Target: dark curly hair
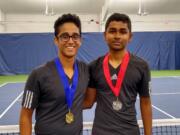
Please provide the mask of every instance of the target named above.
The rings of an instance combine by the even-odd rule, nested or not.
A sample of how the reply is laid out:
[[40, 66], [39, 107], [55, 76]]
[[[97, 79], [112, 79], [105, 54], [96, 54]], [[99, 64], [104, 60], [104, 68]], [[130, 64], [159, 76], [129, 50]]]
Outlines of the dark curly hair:
[[63, 25], [64, 23], [71, 22], [75, 24], [79, 29], [80, 34], [81, 36], [81, 23], [80, 19], [77, 15], [68, 13], [69, 14], [64, 14], [55, 21], [54, 26], [54, 34], [57, 38], [57, 36], [59, 32], [59, 27]]
[[105, 26], [105, 31], [106, 31], [109, 25], [112, 21], [120, 21], [124, 23], [127, 23], [128, 28], [131, 33], [131, 21], [129, 17], [130, 16], [125, 15], [127, 14], [113, 13], [107, 20]]

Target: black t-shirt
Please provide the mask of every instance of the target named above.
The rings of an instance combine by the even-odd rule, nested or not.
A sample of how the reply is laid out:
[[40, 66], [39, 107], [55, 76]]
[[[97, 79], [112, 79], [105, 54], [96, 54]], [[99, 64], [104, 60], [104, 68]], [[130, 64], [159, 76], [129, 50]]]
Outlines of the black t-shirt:
[[[93, 132], [92, 130], [93, 135], [139, 135], [139, 129], [137, 123], [135, 105], [137, 94], [139, 94], [139, 96], [150, 96], [149, 93], [150, 72], [146, 62], [140, 58], [131, 54], [130, 59], [125, 75], [119, 97], [118, 97], [121, 102], [122, 102], [122, 106], [121, 110], [117, 111], [113, 110], [112, 106], [112, 102], [116, 100], [116, 98], [106, 81], [103, 70], [103, 65], [102, 65], [104, 57], [104, 56], [99, 58], [91, 63], [90, 63], [89, 67], [90, 75], [90, 80], [89, 87], [94, 88], [96, 88], [97, 92], [97, 104], [95, 113], [95, 117], [93, 127]], [[117, 79], [119, 68], [115, 69], [114, 69], [109, 64], [110, 68], [111, 79], [113, 83], [114, 86], [115, 84]]]
[[65, 120], [65, 116], [68, 111], [68, 108], [66, 102], [64, 87], [60, 78], [57, 71], [54, 61], [50, 61], [45, 65], [33, 70], [28, 79], [25, 87], [22, 104], [23, 107], [31, 109], [36, 109], [35, 120], [36, 118], [35, 128], [35, 132], [36, 134], [51, 135], [80, 135], [82, 128], [82, 105], [86, 88], [87, 88], [89, 78], [88, 67], [82, 62], [77, 61], [78, 65], [78, 70], [79, 74], [78, 79], [78, 85], [75, 94], [72, 108], [71, 110], [74, 115], [74, 117], [75, 121], [71, 124], [66, 124]]

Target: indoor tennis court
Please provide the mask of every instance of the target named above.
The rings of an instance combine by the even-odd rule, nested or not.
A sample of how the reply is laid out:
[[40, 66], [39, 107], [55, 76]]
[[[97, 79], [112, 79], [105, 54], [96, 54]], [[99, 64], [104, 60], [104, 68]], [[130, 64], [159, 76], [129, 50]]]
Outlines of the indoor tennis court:
[[[180, 135], [180, 109], [179, 105], [180, 99], [180, 0], [105, 0], [22, 0], [0, 0], [0, 135], [19, 135], [19, 120], [22, 98], [26, 81], [33, 69], [57, 57], [58, 50], [54, 42], [54, 28], [53, 30], [54, 21], [60, 16], [65, 13], [71, 13], [76, 14], [80, 17], [82, 25], [82, 43], [78, 51], [76, 58], [87, 63], [89, 63], [100, 56], [105, 55], [109, 50], [104, 38], [105, 23], [108, 17], [114, 12], [127, 14], [131, 18], [132, 24], [132, 29], [133, 37], [131, 41], [128, 45], [128, 51], [135, 55], [139, 56], [147, 62], [151, 71], [151, 95], [153, 118], [153, 124], [152, 135]], [[82, 135], [91, 135], [96, 105], [96, 103], [92, 108], [83, 111], [83, 128]], [[136, 98], [136, 107], [138, 123], [140, 128], [141, 135], [144, 135], [139, 103], [139, 97]], [[33, 127], [35, 123], [34, 113], [33, 116]]]

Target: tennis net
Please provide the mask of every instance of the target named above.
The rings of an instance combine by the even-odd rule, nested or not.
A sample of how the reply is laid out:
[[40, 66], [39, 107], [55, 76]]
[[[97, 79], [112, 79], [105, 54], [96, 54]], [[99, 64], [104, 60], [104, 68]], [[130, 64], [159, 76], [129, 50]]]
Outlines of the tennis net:
[[[180, 135], [180, 119], [155, 119], [154, 121], [153, 119], [153, 124], [152, 135]], [[19, 132], [19, 126], [17, 125], [10, 125], [8, 126], [0, 126], [0, 135], [20, 135]], [[83, 125], [83, 135], [91, 135], [92, 125], [94, 123], [90, 122], [84, 122]], [[141, 135], [144, 135], [143, 126], [142, 122], [140, 119], [138, 122], [140, 129]]]

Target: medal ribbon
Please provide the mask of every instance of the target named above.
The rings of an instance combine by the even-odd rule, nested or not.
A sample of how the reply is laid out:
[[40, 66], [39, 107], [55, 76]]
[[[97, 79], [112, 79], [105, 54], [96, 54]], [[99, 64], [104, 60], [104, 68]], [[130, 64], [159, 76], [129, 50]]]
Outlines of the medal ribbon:
[[119, 93], [120, 93], [122, 84], [124, 77], [124, 76], [126, 72], [127, 67], [129, 62], [130, 57], [128, 52], [126, 52], [124, 57], [123, 57], [120, 69], [118, 73], [118, 79], [117, 79], [115, 87], [113, 86], [110, 74], [109, 65], [108, 67], [109, 54], [106, 55], [103, 61], [103, 69], [106, 80], [109, 86], [116, 97], [118, 97]]
[[74, 73], [73, 78], [72, 85], [69, 85], [68, 78], [65, 73], [62, 65], [58, 57], [57, 59], [56, 57], [55, 62], [56, 68], [58, 72], [58, 74], [60, 78], [60, 80], [61, 80], [64, 87], [65, 94], [66, 98], [66, 102], [67, 102], [68, 109], [71, 109], [74, 97], [75, 92], [78, 84], [78, 67], [76, 62], [75, 61], [73, 68], [74, 66]]

